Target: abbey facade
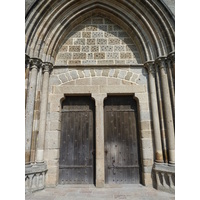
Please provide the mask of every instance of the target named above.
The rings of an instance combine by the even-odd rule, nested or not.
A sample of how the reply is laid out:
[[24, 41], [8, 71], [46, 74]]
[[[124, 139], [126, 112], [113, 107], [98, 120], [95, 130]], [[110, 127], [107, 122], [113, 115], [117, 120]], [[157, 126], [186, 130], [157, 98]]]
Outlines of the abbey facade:
[[93, 184], [97, 187], [102, 187], [106, 184], [133, 184], [137, 183], [173, 193], [175, 189], [175, 93], [175, 36], [174, 1], [165, 0], [126, 0], [62, 0], [26, 0], [25, 79], [25, 127], [25, 178], [26, 192], [31, 192], [43, 189], [45, 187], [54, 187], [59, 184]]

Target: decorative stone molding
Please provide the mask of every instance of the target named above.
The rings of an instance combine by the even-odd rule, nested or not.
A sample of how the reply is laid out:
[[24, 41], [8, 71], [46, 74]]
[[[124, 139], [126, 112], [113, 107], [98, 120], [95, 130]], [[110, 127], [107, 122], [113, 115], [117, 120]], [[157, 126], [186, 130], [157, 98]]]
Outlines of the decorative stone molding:
[[45, 185], [45, 180], [47, 169], [47, 167], [45, 163], [41, 164], [31, 164], [26, 166], [25, 169], [25, 193], [31, 193], [40, 190], [44, 189]]
[[153, 170], [155, 174], [156, 185], [157, 189], [163, 191], [171, 193], [175, 193], [175, 166], [166, 164], [159, 164], [155, 163], [153, 167]]

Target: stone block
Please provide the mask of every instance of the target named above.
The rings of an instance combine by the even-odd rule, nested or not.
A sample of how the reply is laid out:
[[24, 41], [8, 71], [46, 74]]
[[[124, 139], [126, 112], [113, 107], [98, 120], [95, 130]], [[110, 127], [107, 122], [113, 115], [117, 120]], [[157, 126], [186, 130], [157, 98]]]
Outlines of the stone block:
[[94, 59], [94, 54], [92, 53], [87, 53], [87, 59]]
[[60, 121], [51, 121], [50, 124], [50, 131], [60, 131], [61, 129], [61, 125]]
[[141, 84], [147, 84], [148, 80], [148, 76], [145, 76], [141, 74], [140, 75], [136, 81], [136, 83]]
[[121, 40], [117, 38], [109, 38], [108, 40], [108, 44], [111, 45], [117, 45], [121, 44]]
[[69, 37], [74, 38], [81, 38], [81, 32], [77, 31], [74, 32], [73, 30], [69, 35]]
[[106, 76], [107, 78], [109, 71], [109, 69], [103, 69], [103, 71], [102, 76]]
[[84, 71], [85, 77], [91, 77], [90, 70], [89, 69], [85, 69]]
[[70, 72], [66, 73], [65, 75], [70, 82], [72, 79], [72, 78], [69, 73]]
[[70, 65], [80, 65], [81, 64], [81, 60], [69, 60], [68, 63]]
[[99, 52], [99, 46], [91, 46], [91, 52]]
[[138, 75], [137, 74], [133, 74], [131, 78], [129, 79], [133, 82], [136, 82], [137, 78], [138, 80]]
[[89, 46], [82, 46], [81, 51], [84, 52], [89, 52], [90, 50]]
[[97, 31], [97, 25], [87, 25], [85, 28], [86, 33], [88, 31]]
[[76, 80], [76, 85], [91, 85], [91, 78], [83, 78], [85, 79], [80, 79]]
[[138, 93], [134, 95], [139, 99], [140, 104], [142, 102], [148, 102], [148, 93]]
[[119, 53], [106, 53], [106, 59], [119, 59]]
[[86, 59], [86, 53], [73, 53], [73, 59], [77, 59], [78, 60], [82, 59]]
[[114, 78], [108, 78], [108, 85], [120, 85], [121, 81], [121, 80]]
[[123, 30], [120, 26], [116, 25], [114, 25], [114, 30], [117, 31], [123, 31]]
[[107, 45], [107, 39], [99, 39], [98, 37], [97, 41], [97, 45]]
[[92, 32], [92, 38], [103, 38], [103, 32]]
[[130, 78], [131, 78], [133, 74], [130, 72], [129, 71], [125, 77], [125, 80], [130, 80]]
[[120, 70], [118, 76], [118, 78], [123, 79], [124, 79], [127, 73], [128, 72], [124, 70]]
[[64, 75], [66, 74], [63, 74], [59, 75], [59, 78], [62, 82], [63, 83], [67, 82], [68, 80], [66, 76]]
[[99, 18], [95, 17], [94, 19], [93, 17], [91, 23], [94, 24], [103, 24], [103, 18]]
[[96, 63], [96, 60], [82, 60], [82, 64], [85, 65], [96, 65], [97, 61]]
[[118, 32], [110, 31], [112, 32], [104, 32], [104, 37], [107, 38], [114, 38], [118, 37]]
[[95, 71], [96, 70], [92, 69], [91, 68], [90, 73], [92, 77], [96, 76]]
[[57, 184], [58, 180], [57, 176], [56, 176], [53, 174], [48, 174], [47, 172], [46, 179], [46, 186], [49, 187], [55, 187]]
[[134, 56], [131, 55], [133, 54], [129, 52], [127, 53], [121, 52], [120, 55], [120, 59], [130, 59]]
[[142, 155], [143, 159], [153, 159], [153, 151], [149, 149], [142, 149]]
[[143, 166], [152, 166], [153, 164], [153, 160], [151, 159], [143, 159], [142, 163], [143, 161], [142, 165], [143, 163]]
[[151, 173], [143, 173], [145, 172], [142, 173], [143, 181], [144, 185], [147, 186], [152, 186], [152, 180]]
[[96, 45], [96, 40], [94, 39], [87, 39], [87, 45]]
[[[78, 74], [80, 78], [84, 78], [84, 74], [83, 73], [81, 70], [78, 70]], [[83, 64], [83, 63], [82, 62], [82, 64]]]
[[107, 81], [108, 80], [104, 77], [93, 77], [92, 80], [92, 85], [105, 85]]
[[99, 24], [98, 26], [98, 30], [101, 31], [107, 31], [108, 29], [106, 24]]
[[149, 130], [147, 131], [151, 130], [151, 121], [142, 121], [141, 120], [140, 125], [142, 131], [145, 130]]
[[149, 106], [148, 102], [140, 102], [139, 106], [140, 104], [140, 109], [143, 110], [149, 111]]
[[132, 60], [127, 60], [124, 62], [128, 65], [133, 65], [138, 64], [137, 60], [133, 58]]
[[122, 81], [122, 85], [131, 85], [135, 84], [135, 83], [128, 81], [122, 80], [121, 83]]
[[124, 52], [125, 50], [125, 46], [121, 45], [115, 45], [114, 48], [114, 52]]
[[71, 59], [72, 57], [72, 53], [63, 53], [59, 52], [57, 56], [57, 59]]
[[94, 70], [96, 75], [97, 76], [101, 76], [102, 75], [102, 71], [104, 70], [101, 69], [96, 69]]
[[59, 104], [51, 103], [50, 104], [50, 112], [59, 112], [60, 110], [60, 105]]
[[137, 47], [136, 46], [132, 44], [133, 45], [127, 45], [126, 47], [126, 51], [138, 52]]
[[100, 52], [113, 52], [113, 46], [100, 46]]
[[115, 64], [118, 65], [125, 65], [125, 60], [115, 60]]
[[108, 76], [111, 77], [113, 77], [115, 73], [115, 69], [110, 69], [109, 72]]
[[152, 139], [146, 138], [142, 138], [141, 140], [142, 148], [145, 149], [150, 149], [151, 151], [152, 147]]
[[73, 79], [77, 79], [78, 78], [78, 74], [77, 71], [72, 71], [71, 70], [70, 75], [72, 78]]
[[107, 24], [112, 24], [114, 23], [110, 20], [106, 18], [104, 18], [104, 23]]
[[64, 45], [73, 45], [73, 39], [71, 38], [67, 40]]
[[152, 166], [143, 166], [142, 169], [144, 173], [151, 173], [152, 171]]
[[65, 73], [70, 69], [67, 68], [54, 68], [53, 71], [54, 76], [55, 75]]
[[116, 79], [118, 77], [119, 69], [116, 69], [114, 75], [113, 75]]
[[94, 59], [105, 59], [105, 53], [94, 53]]
[[85, 38], [91, 38], [91, 32], [82, 32], [82, 37]]
[[99, 60], [98, 59], [97, 64], [102, 65], [110, 65], [114, 64], [114, 60]]
[[50, 76], [49, 84], [52, 85], [60, 85], [61, 83], [61, 82], [58, 77], [59, 76], [55, 76], [54, 75]]
[[69, 46], [69, 52], [80, 52], [80, 46]]
[[123, 31], [119, 31], [118, 33], [118, 37], [124, 38], [127, 37], [128, 39], [129, 35], [125, 32]]
[[55, 169], [53, 170], [51, 171], [54, 172], [56, 171], [56, 167], [57, 169], [59, 165], [59, 160], [57, 159], [52, 159], [47, 161], [48, 168]]
[[54, 160], [59, 159], [59, 153], [60, 155], [59, 149], [49, 149], [48, 148], [47, 153], [46, 159], [49, 160]]
[[45, 147], [48, 149], [58, 149], [60, 146], [60, 131], [47, 131], [46, 134], [46, 138], [45, 136], [46, 143]]
[[150, 112], [148, 111], [141, 111], [140, 114], [140, 120], [143, 121], [150, 121], [151, 119]]
[[85, 45], [85, 39], [83, 38], [81, 39], [74, 39], [74, 45]]
[[133, 42], [131, 38], [124, 38], [124, 40], [123, 40], [125, 44], [133, 44]]
[[[51, 112], [48, 117], [47, 120], [54, 121], [60, 121], [61, 120], [60, 117], [61, 117], [59, 112]], [[53, 96], [55, 96], [54, 94]], [[58, 101], [59, 103], [59, 100]]]

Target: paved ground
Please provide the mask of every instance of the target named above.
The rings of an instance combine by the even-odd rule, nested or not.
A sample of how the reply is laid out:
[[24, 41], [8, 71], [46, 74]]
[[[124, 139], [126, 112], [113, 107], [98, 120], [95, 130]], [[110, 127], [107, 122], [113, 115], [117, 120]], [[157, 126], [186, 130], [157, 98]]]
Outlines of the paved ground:
[[26, 200], [103, 200], [116, 200], [120, 199], [135, 200], [173, 200], [175, 199], [175, 195], [164, 192], [158, 191], [152, 188], [145, 187], [141, 185], [106, 185], [105, 188], [96, 188], [95, 186], [91, 185], [59, 185], [55, 188], [47, 188], [44, 190], [36, 192], [30, 195], [26, 195]]

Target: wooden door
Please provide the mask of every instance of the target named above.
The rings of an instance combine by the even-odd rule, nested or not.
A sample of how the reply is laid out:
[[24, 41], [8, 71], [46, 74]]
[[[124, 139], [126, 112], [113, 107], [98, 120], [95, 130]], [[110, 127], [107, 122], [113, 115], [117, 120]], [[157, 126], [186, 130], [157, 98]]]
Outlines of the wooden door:
[[83, 184], [94, 183], [94, 121], [94, 104], [93, 100], [89, 97], [66, 97], [66, 99], [63, 103], [62, 107], [61, 128], [60, 158], [59, 163], [59, 184]]
[[105, 113], [104, 115], [105, 119], [105, 176], [105, 183], [123, 184], [132, 183], [140, 183], [139, 172], [138, 151], [137, 128], [137, 106], [135, 101], [132, 96], [126, 96], [122, 97], [116, 96], [109, 96], [105, 101], [105, 105], [104, 109]]

